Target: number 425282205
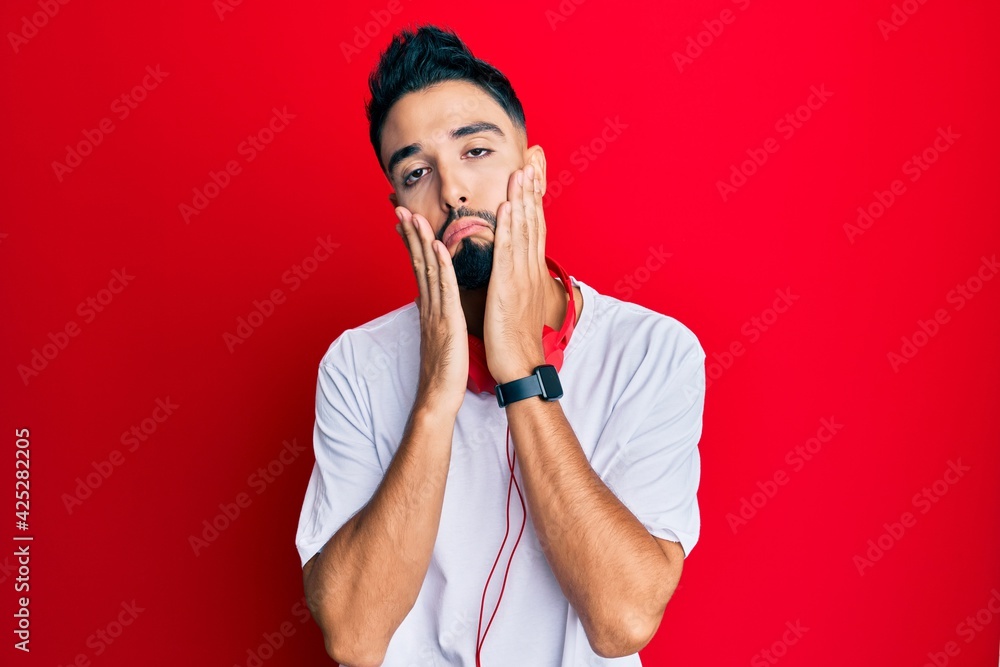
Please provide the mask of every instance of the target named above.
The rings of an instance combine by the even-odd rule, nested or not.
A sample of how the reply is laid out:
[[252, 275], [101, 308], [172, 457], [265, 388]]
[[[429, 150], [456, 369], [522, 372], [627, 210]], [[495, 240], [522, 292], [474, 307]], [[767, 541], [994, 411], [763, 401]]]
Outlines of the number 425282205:
[[29, 479], [30, 450], [29, 429], [17, 429], [15, 433], [17, 437], [15, 455], [15, 503], [16, 528], [22, 531], [27, 531], [29, 527], [30, 492]]

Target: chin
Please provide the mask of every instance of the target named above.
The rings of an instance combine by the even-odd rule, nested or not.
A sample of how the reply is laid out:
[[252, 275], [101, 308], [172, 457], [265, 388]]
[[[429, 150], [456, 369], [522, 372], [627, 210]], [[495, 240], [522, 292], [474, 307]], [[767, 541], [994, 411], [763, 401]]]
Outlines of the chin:
[[492, 253], [494, 243], [475, 236], [466, 236], [458, 243], [452, 256], [453, 257], [457, 256], [466, 246], [471, 245], [477, 246], [482, 249], [487, 249]]
[[467, 242], [474, 237], [469, 236], [462, 239], [453, 258], [453, 262], [459, 287], [466, 289], [480, 289], [488, 285], [491, 274], [493, 255], [493, 243], [489, 241]]

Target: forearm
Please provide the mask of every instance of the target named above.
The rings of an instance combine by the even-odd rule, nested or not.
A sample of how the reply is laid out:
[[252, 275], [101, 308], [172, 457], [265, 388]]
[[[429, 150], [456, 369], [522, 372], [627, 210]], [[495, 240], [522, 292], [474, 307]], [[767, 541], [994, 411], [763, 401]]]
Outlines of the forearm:
[[378, 664], [392, 636], [414, 604], [427, 571], [439, 524], [446, 480], [450, 461], [454, 416], [442, 416], [418, 405], [411, 412], [401, 443], [373, 497], [326, 544], [307, 575], [305, 585], [310, 608], [324, 633], [328, 652], [339, 661]]
[[616, 653], [621, 649], [648, 641], [662, 617], [666, 601], [677, 582], [666, 580], [665, 555], [652, 536], [624, 504], [610, 491], [591, 466], [558, 403], [529, 399], [510, 404], [506, 409], [533, 523], [543, 551], [565, 595], [578, 614], [593, 647], [600, 653]]

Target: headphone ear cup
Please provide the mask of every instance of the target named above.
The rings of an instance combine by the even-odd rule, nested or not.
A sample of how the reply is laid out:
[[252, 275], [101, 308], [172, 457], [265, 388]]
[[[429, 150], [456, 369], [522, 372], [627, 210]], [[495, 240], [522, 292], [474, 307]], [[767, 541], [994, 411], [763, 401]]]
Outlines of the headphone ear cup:
[[[545, 363], [554, 365], [557, 371], [562, 364], [562, 350], [559, 345], [559, 332], [546, 324], [542, 329], [542, 350], [545, 355]], [[555, 362], [557, 358], [559, 363]]]
[[546, 356], [546, 363], [553, 365], [557, 371], [561, 370], [564, 354], [563, 349], [559, 348], [556, 348]]
[[559, 331], [553, 329], [546, 324], [543, 328], [543, 335], [542, 339], [543, 345], [543, 350], [546, 363], [555, 366], [560, 371], [563, 358], [563, 347], [565, 346], [560, 345]]
[[467, 384], [467, 388], [474, 393], [492, 393], [496, 383], [489, 371], [484, 342], [479, 338], [469, 334], [469, 378]]
[[[497, 383], [490, 373], [485, 350], [485, 341], [468, 333], [469, 353], [469, 376], [466, 387], [474, 393], [492, 394]], [[568, 344], [575, 326], [575, 310], [567, 314], [571, 319], [564, 324], [566, 331], [565, 336], [560, 336], [560, 330], [553, 329], [547, 325], [543, 325], [542, 339], [545, 362], [554, 366], [558, 372], [561, 368], [564, 356], [564, 350]], [[554, 261], [547, 257], [546, 259], [550, 269], [561, 274], [560, 279], [564, 287], [571, 284], [570, 280], [563, 270]], [[565, 290], [572, 300], [572, 286], [571, 286]]]

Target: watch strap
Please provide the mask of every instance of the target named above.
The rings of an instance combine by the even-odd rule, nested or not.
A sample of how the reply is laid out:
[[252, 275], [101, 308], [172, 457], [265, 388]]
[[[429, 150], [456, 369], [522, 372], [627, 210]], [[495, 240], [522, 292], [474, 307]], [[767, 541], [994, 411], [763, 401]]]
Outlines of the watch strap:
[[504, 407], [508, 404], [531, 397], [542, 395], [541, 383], [537, 374], [532, 375], [516, 380], [502, 384], [497, 384], [495, 390], [499, 406]]
[[546, 401], [556, 400], [562, 397], [563, 392], [556, 368], [551, 364], [543, 364], [534, 368], [532, 375], [502, 384], [497, 384], [495, 388], [498, 404], [501, 408], [513, 402], [540, 395]]

